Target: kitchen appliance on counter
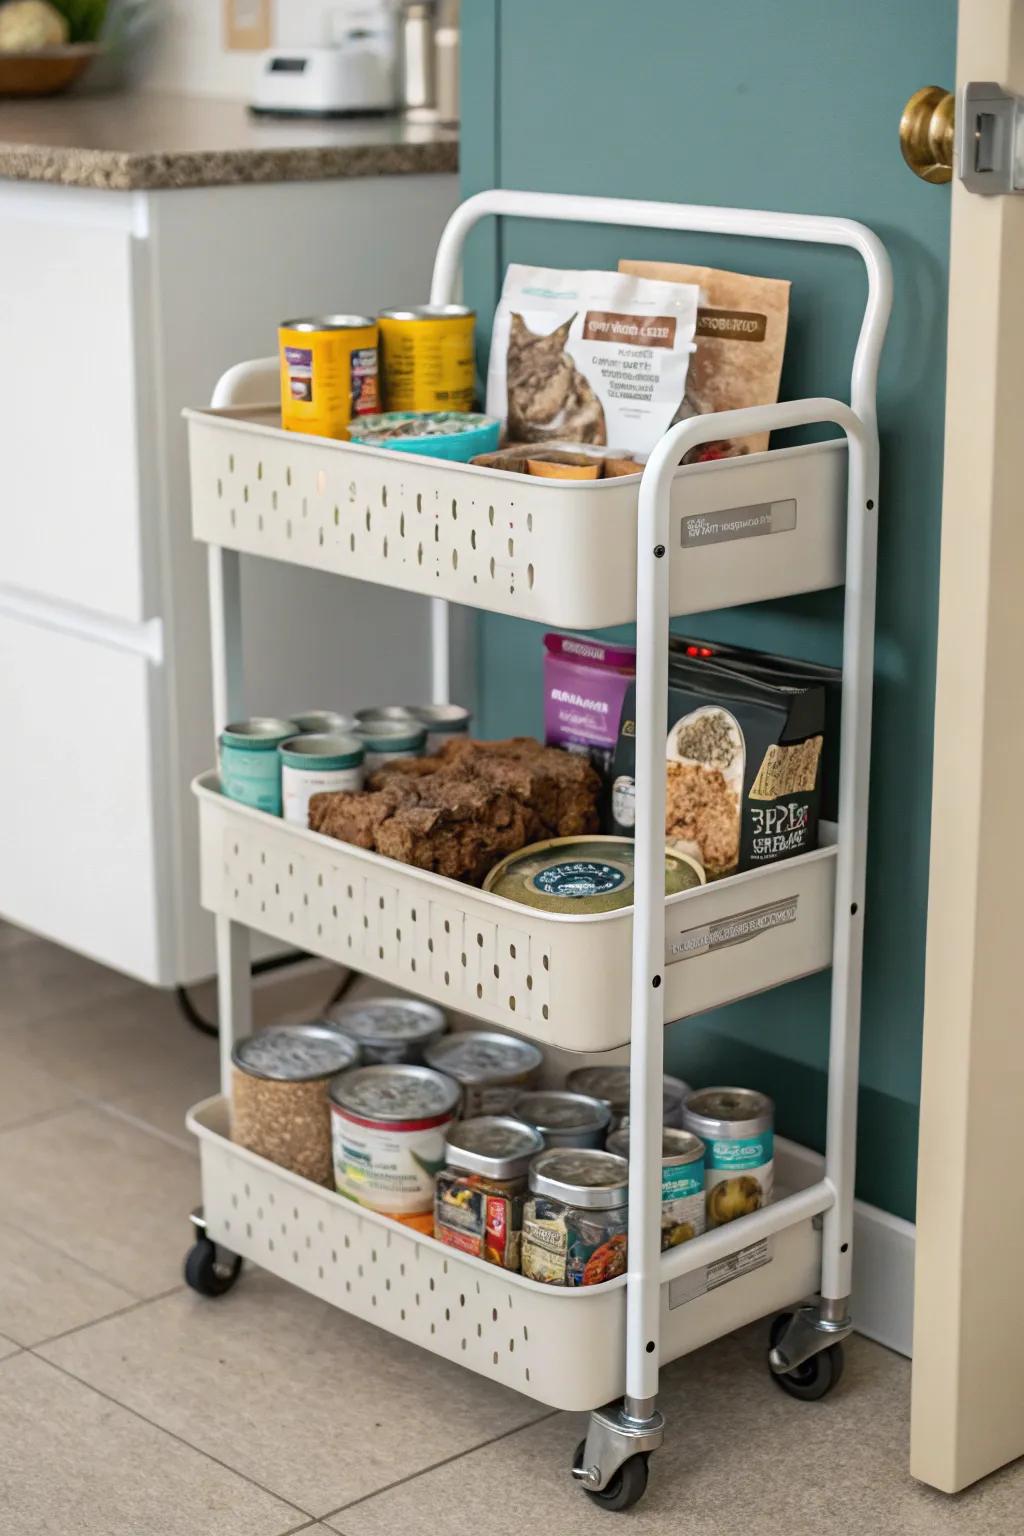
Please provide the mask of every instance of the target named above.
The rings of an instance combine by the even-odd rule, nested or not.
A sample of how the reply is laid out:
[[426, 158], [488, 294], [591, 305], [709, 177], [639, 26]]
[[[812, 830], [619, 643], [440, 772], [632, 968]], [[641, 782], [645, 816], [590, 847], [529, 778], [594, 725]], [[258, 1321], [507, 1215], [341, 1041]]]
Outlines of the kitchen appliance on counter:
[[351, 0], [326, 7], [319, 21], [320, 42], [271, 48], [261, 56], [251, 111], [257, 116], [333, 118], [390, 113], [397, 106], [396, 38], [394, 14], [388, 0]]

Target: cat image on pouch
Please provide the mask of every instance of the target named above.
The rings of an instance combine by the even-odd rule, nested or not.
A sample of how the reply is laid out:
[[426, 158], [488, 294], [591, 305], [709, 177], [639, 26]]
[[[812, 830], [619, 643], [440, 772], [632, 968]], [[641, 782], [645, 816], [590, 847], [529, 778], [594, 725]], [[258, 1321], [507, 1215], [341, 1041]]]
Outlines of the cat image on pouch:
[[606, 422], [602, 403], [565, 348], [575, 314], [546, 336], [532, 333], [519, 313], [512, 312], [507, 353], [508, 440], [533, 442], [553, 439], [607, 445]]

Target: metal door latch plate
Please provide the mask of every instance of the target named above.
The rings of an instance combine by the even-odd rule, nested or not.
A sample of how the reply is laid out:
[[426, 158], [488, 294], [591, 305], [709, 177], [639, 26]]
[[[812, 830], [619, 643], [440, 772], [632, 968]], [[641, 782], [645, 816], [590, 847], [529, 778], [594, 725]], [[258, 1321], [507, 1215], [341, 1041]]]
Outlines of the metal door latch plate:
[[962, 100], [956, 115], [957, 163], [961, 180], [969, 190], [987, 195], [1024, 191], [1024, 115], [1021, 110], [1022, 99], [1005, 91], [995, 82], [970, 82], [963, 89]]

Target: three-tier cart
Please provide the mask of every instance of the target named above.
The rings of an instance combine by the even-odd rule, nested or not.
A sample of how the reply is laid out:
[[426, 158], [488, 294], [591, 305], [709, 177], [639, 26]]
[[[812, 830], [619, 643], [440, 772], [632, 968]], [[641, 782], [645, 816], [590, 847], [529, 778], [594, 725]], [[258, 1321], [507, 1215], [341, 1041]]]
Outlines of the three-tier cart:
[[[277, 360], [240, 364], [221, 379], [212, 407], [189, 415], [194, 536], [208, 544], [216, 729], [243, 712], [239, 555], [264, 556], [431, 596], [434, 698], [449, 699], [449, 602], [581, 630], [637, 620], [636, 898], [633, 910], [571, 918], [536, 910], [310, 832], [224, 798], [214, 772], [198, 778], [203, 904], [216, 915], [222, 1093], [192, 1109], [188, 1124], [200, 1140], [203, 1203], [186, 1277], [197, 1290], [216, 1295], [234, 1283], [243, 1256], [346, 1311], [554, 1407], [592, 1412], [572, 1472], [595, 1502], [619, 1510], [641, 1498], [664, 1425], [656, 1404], [660, 1366], [754, 1319], [776, 1313], [768, 1365], [786, 1391], [819, 1398], [838, 1380], [849, 1316], [873, 650], [878, 468], [875, 380], [891, 302], [890, 263], [875, 234], [841, 218], [493, 190], [469, 199], [452, 215], [436, 254], [431, 301], [453, 300], [466, 233], [484, 216], [563, 220], [845, 246], [859, 253], [867, 270], [867, 300], [853, 364], [850, 405], [823, 397], [691, 418], [664, 434], [640, 476], [588, 483], [531, 478], [282, 431], [277, 406]], [[551, 1046], [587, 1053], [631, 1045], [629, 1260], [625, 1277], [584, 1289], [548, 1288], [442, 1245], [232, 1144], [228, 1131], [232, 1042], [251, 1029], [250, 928]], [[819, 849], [665, 899], [663, 881], [669, 618], [845, 585], [839, 824], [824, 828]], [[665, 1024], [832, 966], [826, 1154], [822, 1176], [752, 1214], [664, 1253], [660, 1251], [661, 1088]], [[807, 445], [678, 468], [684, 454], [702, 441], [830, 422], [843, 436]]]

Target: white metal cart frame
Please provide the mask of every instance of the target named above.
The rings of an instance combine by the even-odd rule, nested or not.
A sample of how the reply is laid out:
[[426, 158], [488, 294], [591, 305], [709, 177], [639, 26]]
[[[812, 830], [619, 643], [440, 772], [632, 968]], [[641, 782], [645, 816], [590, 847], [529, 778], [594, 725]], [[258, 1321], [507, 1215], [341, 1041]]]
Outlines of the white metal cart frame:
[[[863, 258], [869, 290], [852, 369], [850, 406], [832, 399], [810, 399], [692, 418], [666, 432], [650, 457], [640, 482], [636, 548], [637, 681], [636, 692], [636, 898], [632, 931], [629, 1265], [626, 1287], [624, 1398], [592, 1411], [589, 1435], [573, 1470], [590, 1493], [606, 1495], [640, 1464], [661, 1441], [664, 1424], [656, 1406], [663, 1288], [682, 1277], [814, 1217], [822, 1219], [820, 1302], [798, 1308], [774, 1342], [769, 1358], [773, 1371], [785, 1378], [849, 1334], [863, 924], [873, 662], [878, 473], [875, 384], [891, 303], [891, 274], [886, 250], [872, 232], [854, 221], [816, 216], [496, 190], [473, 197], [456, 210], [440, 240], [430, 299], [442, 304], [455, 298], [464, 237], [482, 217], [507, 216], [742, 236], [850, 247]], [[685, 475], [679, 460], [697, 443], [817, 423], [838, 425], [847, 439], [844, 630], [838, 845], [835, 873], [826, 1155], [823, 1179], [741, 1220], [742, 1234], [729, 1225], [662, 1255], [660, 1248], [661, 1085], [665, 1012], [666, 933], [663, 869], [669, 620], [673, 612], [669, 576], [673, 489]], [[216, 731], [242, 712], [239, 549], [211, 542], [209, 561]], [[251, 1028], [248, 928], [219, 908], [216, 913], [222, 1094], [229, 1097], [232, 1043]], [[264, 398], [277, 364], [261, 362], [232, 369], [219, 384], [213, 405], [235, 407]], [[448, 699], [450, 655], [448, 602], [435, 598], [432, 615], [433, 689], [438, 702]]]

